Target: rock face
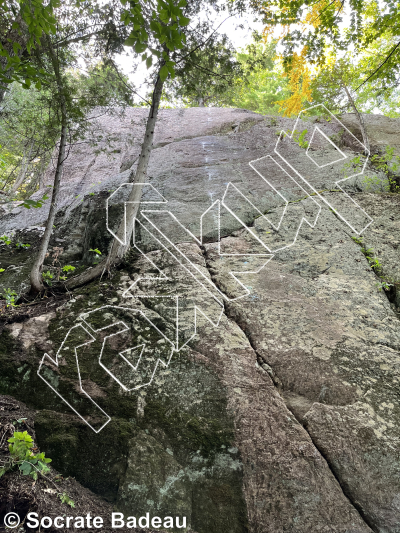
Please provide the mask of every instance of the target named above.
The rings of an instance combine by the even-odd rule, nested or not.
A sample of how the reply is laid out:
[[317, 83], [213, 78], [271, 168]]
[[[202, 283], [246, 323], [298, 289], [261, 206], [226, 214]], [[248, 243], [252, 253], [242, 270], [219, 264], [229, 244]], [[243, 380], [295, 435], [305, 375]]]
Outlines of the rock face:
[[[400, 195], [388, 193], [387, 176], [372, 166], [349, 161], [363, 153], [357, 140], [337, 122], [316, 118], [298, 121], [293, 139], [278, 134], [283, 130], [291, 132], [295, 121], [261, 116], [237, 109], [195, 109], [162, 111], [136, 231], [135, 246], [111, 280], [103, 278], [60, 299], [49, 296], [48, 303], [5, 312], [0, 344], [0, 393], [11, 395], [37, 409], [35, 429], [39, 445], [60, 472], [73, 477], [126, 514], [187, 517], [187, 528], [198, 533], [400, 533], [399, 444], [400, 323], [398, 318], [400, 273], [399, 228]], [[126, 117], [104, 117], [98, 126], [105, 139], [102, 152], [84, 144], [73, 148], [68, 159], [48, 266], [51, 271], [69, 263], [79, 271], [93, 264], [94, 247], [106, 253], [112, 237], [106, 226], [107, 197], [109, 228], [115, 228], [123, 214], [123, 204], [132, 185], [124, 185], [135, 168], [146, 111], [133, 108]], [[31, 213], [18, 208], [0, 218], [0, 231], [32, 246], [22, 250], [2, 244], [3, 288], [18, 290], [27, 285], [27, 274], [47, 213], [46, 206]], [[399, 121], [387, 121], [399, 133]], [[113, 141], [107, 154], [106, 139]]]
[[[370, 114], [364, 115], [364, 119], [372, 150], [376, 152], [380, 150], [385, 150], [388, 145], [393, 148], [396, 155], [400, 156], [400, 140], [398, 134], [398, 119], [386, 117], [381, 115]], [[342, 123], [354, 133], [360, 134], [360, 129], [354, 114], [350, 113], [342, 116], [341, 119]]]

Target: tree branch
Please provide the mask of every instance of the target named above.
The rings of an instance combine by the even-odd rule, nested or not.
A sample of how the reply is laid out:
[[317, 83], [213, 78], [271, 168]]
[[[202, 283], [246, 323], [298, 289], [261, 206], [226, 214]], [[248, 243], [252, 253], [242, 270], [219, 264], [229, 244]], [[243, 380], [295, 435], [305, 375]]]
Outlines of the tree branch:
[[121, 76], [119, 71], [117, 67], [112, 59], [109, 59], [109, 61], [112, 65], [116, 72], [120, 80], [126, 88], [132, 92], [133, 92], [141, 99], [150, 106], [153, 104], [144, 98], [136, 91], [127, 85]]
[[400, 40], [393, 48], [392, 50], [386, 58], [371, 75], [360, 84], [355, 90], [356, 92], [359, 89], [373, 77], [389, 59], [400, 45]]
[[187, 54], [180, 59], [180, 60], [176, 62], [177, 64], [185, 59], [195, 52], [197, 50], [206, 44], [217, 31], [222, 25], [227, 20], [233, 16], [234, 15], [231, 15], [225, 19], [219, 25], [210, 35], [208, 38], [197, 46]]

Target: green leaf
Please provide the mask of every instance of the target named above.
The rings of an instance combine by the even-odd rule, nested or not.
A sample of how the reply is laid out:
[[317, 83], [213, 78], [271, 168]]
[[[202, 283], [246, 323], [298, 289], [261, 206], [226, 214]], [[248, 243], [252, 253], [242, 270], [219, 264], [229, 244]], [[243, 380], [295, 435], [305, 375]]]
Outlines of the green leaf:
[[160, 77], [163, 82], [167, 79], [169, 72], [168, 67], [166, 65], [162, 65], [164, 66], [160, 69]]
[[160, 26], [159, 22], [155, 20], [151, 20], [150, 23], [150, 28], [154, 33], [158, 34], [160, 31], [161, 26]]
[[167, 23], [169, 22], [170, 17], [167, 10], [163, 10], [159, 13], [159, 17], [162, 22]]
[[171, 65], [167, 65], [167, 66], [169, 73], [170, 74], [172, 79], [175, 77], [175, 70], [174, 66], [176, 65], [173, 64]]
[[147, 44], [142, 43], [138, 41], [137, 41], [134, 47], [135, 51], [135, 52], [140, 53], [144, 52], [147, 48]]
[[134, 46], [136, 42], [136, 38], [130, 37], [128, 37], [124, 43], [125, 46]]
[[182, 16], [179, 17], [179, 22], [180, 26], [185, 26], [189, 25], [190, 21], [190, 19], [186, 17]]
[[26, 431], [22, 432], [14, 432], [13, 437], [12, 437], [7, 441], [11, 443], [21, 441], [25, 443], [29, 443], [31, 445], [28, 447], [32, 447], [33, 440], [31, 436]]
[[62, 493], [64, 494], [58, 494], [59, 497], [62, 503], [65, 503], [69, 505], [73, 508], [75, 507], [75, 505], [74, 501], [70, 498], [66, 492]]
[[15, 42], [13, 42], [13, 48], [14, 54], [16, 54], [17, 56], [18, 50], [21, 50], [21, 45], [19, 43]]
[[45, 200], [46, 200], [49, 198], [47, 194], [45, 194], [42, 198], [36, 201], [28, 199], [23, 202], [22, 206], [28, 209], [29, 209], [32, 207], [36, 209], [37, 208], [41, 208]]
[[149, 56], [146, 61], [146, 66], [148, 70], [152, 65], [153, 59], [152, 61], [152, 56]]
[[28, 475], [32, 472], [33, 468], [33, 466], [28, 462], [27, 461], [23, 461], [19, 468], [23, 475]]

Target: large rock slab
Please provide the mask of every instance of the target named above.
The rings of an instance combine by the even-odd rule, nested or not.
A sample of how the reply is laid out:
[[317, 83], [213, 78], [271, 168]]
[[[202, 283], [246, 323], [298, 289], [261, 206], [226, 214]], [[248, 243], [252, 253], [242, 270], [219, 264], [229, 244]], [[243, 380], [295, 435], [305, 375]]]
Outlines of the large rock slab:
[[[198, 533], [338, 533], [398, 533], [400, 520], [398, 480], [400, 327], [398, 317], [398, 196], [363, 191], [366, 176], [379, 183], [377, 191], [385, 190], [386, 177], [371, 166], [357, 176], [357, 140], [347, 141], [340, 124], [316, 119], [300, 121], [295, 128], [306, 133], [301, 146], [279, 133], [292, 130], [294, 122], [235, 109], [162, 110], [149, 170], [149, 181], [168, 202], [141, 212], [136, 229], [136, 246], [112, 279], [101, 279], [58, 300], [50, 294], [47, 302], [6, 313], [0, 340], [0, 392], [19, 398], [38, 410], [35, 426], [38, 441], [58, 469], [109, 500], [115, 508], [126, 513], [186, 516], [188, 526]], [[69, 263], [82, 270], [93, 261], [89, 248], [98, 248], [105, 254], [112, 238], [106, 227], [106, 200], [134, 172], [146, 111], [134, 108], [124, 117], [102, 118], [97, 133], [113, 143], [108, 155], [84, 144], [73, 148], [66, 164], [62, 194], [47, 267]], [[46, 207], [28, 213], [20, 208], [0, 218], [0, 231], [31, 245], [28, 249], [3, 244], [0, 253], [6, 264], [2, 287], [23, 288], [46, 215]], [[113, 197], [109, 211], [111, 228], [118, 225], [130, 187], [123, 187]], [[380, 258], [380, 269], [372, 261], [371, 246]], [[342, 184], [349, 197], [339, 188], [338, 181], [349, 175], [355, 175]], [[150, 202], [152, 190], [146, 189], [141, 200]], [[328, 141], [339, 142], [340, 154]], [[353, 230], [363, 228], [362, 238]]]
[[[279, 252], [259, 274], [246, 276], [246, 284], [252, 287], [249, 296], [227, 304], [228, 315], [245, 331], [262, 364], [266, 364], [280, 394], [290, 411], [309, 432], [314, 444], [330, 465], [343, 490], [374, 531], [398, 531], [399, 517], [398, 499], [399, 407], [397, 390], [400, 342], [400, 328], [396, 313], [360, 248], [340, 221], [328, 210], [324, 210], [315, 228], [303, 226], [294, 245]], [[206, 245], [208, 263], [215, 281], [226, 293], [235, 295], [236, 286], [214, 244]], [[226, 247], [250, 255], [253, 242], [244, 234], [227, 239]], [[269, 227], [261, 217], [255, 221], [255, 229], [261, 233]], [[397, 236], [396, 224], [385, 224], [385, 235]], [[374, 201], [377, 211], [381, 199], [376, 195]], [[371, 196], [363, 203], [371, 206]], [[374, 232], [371, 227], [365, 239]]]

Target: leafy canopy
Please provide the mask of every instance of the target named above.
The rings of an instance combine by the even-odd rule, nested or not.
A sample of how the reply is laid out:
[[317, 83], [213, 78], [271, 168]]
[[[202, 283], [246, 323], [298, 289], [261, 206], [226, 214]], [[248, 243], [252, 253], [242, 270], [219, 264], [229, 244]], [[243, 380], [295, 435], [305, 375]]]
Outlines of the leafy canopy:
[[278, 25], [282, 27], [282, 42], [284, 46], [285, 68], [290, 69], [294, 52], [299, 49], [304, 50], [309, 63], [321, 66], [326, 62], [328, 48], [332, 48], [337, 52], [345, 52], [353, 47], [355, 54], [362, 53], [364, 49], [384, 36], [390, 34], [394, 41], [387, 53], [382, 57], [377, 69], [371, 70], [369, 74], [393, 83], [398, 80], [398, 66], [400, 55], [400, 3], [396, 0], [387, 0], [383, 2], [376, 0], [319, 0], [249, 0], [250, 6], [260, 14], [265, 24], [265, 36], [270, 35]]
[[186, 40], [184, 29], [189, 24], [190, 19], [184, 16], [183, 9], [187, 4], [186, 0], [181, 0], [177, 3], [173, 0], [160, 0], [154, 1], [150, 0], [136, 1], [120, 0], [125, 7], [121, 15], [121, 19], [125, 25], [131, 27], [130, 34], [124, 44], [132, 47], [137, 54], [142, 54], [142, 60], [146, 62], [147, 69], [153, 65], [153, 58], [162, 59], [164, 63], [160, 70], [160, 77], [162, 81], [166, 80], [169, 74], [173, 77], [175, 76], [175, 62], [169, 59], [168, 51], [173, 51], [184, 47]]
[[0, 78], [0, 83], [11, 83], [15, 81], [22, 83], [25, 88], [29, 88], [32, 82], [36, 83], [38, 89], [41, 85], [41, 79], [45, 72], [41, 69], [37, 69], [25, 58], [23, 53], [25, 49], [30, 55], [34, 49], [40, 48], [44, 34], [56, 34], [56, 19], [53, 12], [60, 4], [60, 0], [50, 0], [46, 3], [41, 0], [0, 0], [0, 16], [2, 20], [0, 24], [0, 57], [4, 59], [1, 63]]

